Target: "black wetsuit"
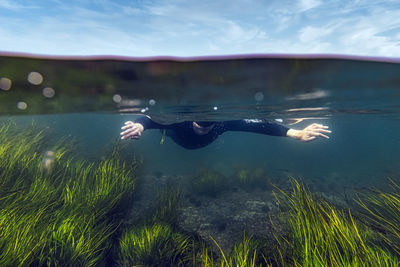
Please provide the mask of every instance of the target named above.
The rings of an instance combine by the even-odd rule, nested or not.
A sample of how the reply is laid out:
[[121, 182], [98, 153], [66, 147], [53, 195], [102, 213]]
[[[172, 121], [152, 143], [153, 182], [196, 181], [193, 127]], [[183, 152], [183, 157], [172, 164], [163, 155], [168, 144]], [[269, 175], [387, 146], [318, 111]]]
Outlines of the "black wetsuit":
[[149, 117], [144, 116], [138, 118], [135, 122], [142, 124], [145, 130], [152, 129], [157, 129], [166, 130], [165, 134], [170, 137], [178, 144], [188, 149], [194, 149], [203, 147], [213, 142], [220, 135], [227, 131], [239, 131], [257, 133], [278, 136], [285, 136], [289, 128], [274, 122], [257, 119], [250, 119], [226, 121], [221, 121], [213, 122], [213, 127], [207, 134], [201, 135], [197, 134], [193, 129], [193, 121], [187, 121], [165, 125], [154, 122]]
[[188, 149], [195, 149], [203, 147], [214, 141], [218, 136], [227, 131], [241, 131], [257, 133], [276, 136], [285, 136], [289, 128], [274, 122], [265, 120], [255, 119], [234, 120], [228, 121], [221, 121], [213, 122], [213, 127], [207, 134], [201, 135], [194, 132], [193, 125], [193, 121], [187, 121], [165, 125], [156, 123], [146, 116], [142, 116], [134, 121], [143, 125], [144, 130], [151, 129], [166, 129], [166, 135], [170, 137], [178, 144]]

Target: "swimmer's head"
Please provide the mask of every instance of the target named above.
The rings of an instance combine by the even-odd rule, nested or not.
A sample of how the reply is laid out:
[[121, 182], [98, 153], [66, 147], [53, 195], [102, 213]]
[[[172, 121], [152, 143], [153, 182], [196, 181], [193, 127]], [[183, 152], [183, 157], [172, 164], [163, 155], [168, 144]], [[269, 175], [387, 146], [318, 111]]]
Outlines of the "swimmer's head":
[[193, 129], [195, 133], [199, 135], [203, 135], [207, 134], [213, 129], [214, 125], [214, 123], [212, 122], [193, 122]]
[[215, 122], [202, 121], [198, 121], [196, 122], [199, 126], [204, 127], [208, 127], [213, 125], [214, 123]]

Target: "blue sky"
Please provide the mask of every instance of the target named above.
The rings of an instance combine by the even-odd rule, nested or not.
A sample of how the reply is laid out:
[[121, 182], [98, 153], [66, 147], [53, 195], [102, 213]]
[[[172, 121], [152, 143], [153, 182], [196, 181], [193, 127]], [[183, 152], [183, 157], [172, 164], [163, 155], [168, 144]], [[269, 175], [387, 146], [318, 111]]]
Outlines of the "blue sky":
[[138, 57], [155, 56], [195, 56], [275, 53], [282, 54], [337, 54], [392, 57], [400, 57], [400, 1], [356, 0], [225, 0], [128, 0], [124, 1], [120, 0], [0, 0], [0, 51], [29, 53], [49, 55], [114, 55]]

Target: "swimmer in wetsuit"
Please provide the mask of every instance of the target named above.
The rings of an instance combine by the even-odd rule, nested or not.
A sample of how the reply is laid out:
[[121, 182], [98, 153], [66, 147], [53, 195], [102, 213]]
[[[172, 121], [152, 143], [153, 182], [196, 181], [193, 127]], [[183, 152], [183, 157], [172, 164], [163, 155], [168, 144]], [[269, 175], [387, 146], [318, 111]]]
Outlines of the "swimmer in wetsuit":
[[301, 130], [294, 130], [272, 121], [256, 119], [249, 119], [213, 122], [200, 122], [188, 121], [166, 125], [156, 123], [147, 116], [141, 116], [133, 122], [129, 121], [125, 122], [125, 126], [122, 126], [121, 139], [139, 139], [144, 130], [153, 129], [160, 129], [164, 131], [164, 134], [170, 137], [178, 144], [187, 149], [195, 149], [203, 147], [213, 142], [218, 136], [227, 131], [242, 131], [277, 136], [286, 136], [306, 142], [314, 140], [319, 137], [326, 138], [330, 138], [324, 134], [331, 133], [328, 127], [323, 125], [314, 123]]

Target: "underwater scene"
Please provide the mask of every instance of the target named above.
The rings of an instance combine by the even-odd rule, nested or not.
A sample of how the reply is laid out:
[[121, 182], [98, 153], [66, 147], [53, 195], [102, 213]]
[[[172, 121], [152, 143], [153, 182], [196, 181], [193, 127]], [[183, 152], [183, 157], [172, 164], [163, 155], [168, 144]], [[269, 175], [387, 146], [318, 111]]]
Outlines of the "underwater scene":
[[400, 266], [400, 60], [337, 56], [299, 56], [267, 55], [191, 58], [49, 57], [3, 54], [0, 58], [0, 266]]

